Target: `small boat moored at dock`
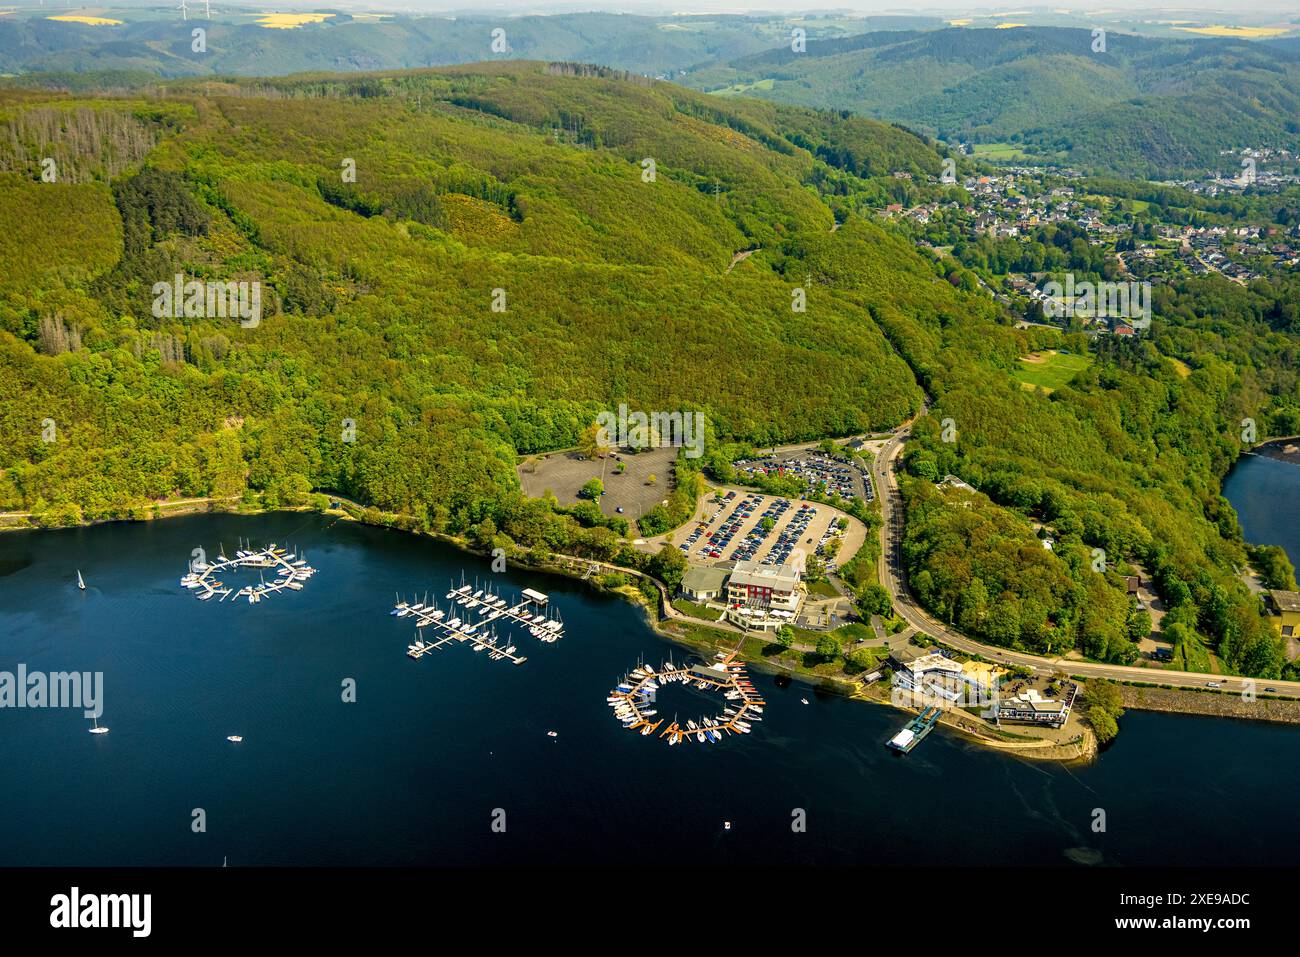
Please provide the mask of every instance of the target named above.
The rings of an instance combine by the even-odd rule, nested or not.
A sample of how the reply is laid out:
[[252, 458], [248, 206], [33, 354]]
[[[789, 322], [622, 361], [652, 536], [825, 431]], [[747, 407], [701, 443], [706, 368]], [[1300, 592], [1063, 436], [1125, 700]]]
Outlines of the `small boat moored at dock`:
[[909, 752], [927, 736], [936, 724], [941, 713], [939, 707], [931, 706], [926, 708], [893, 737], [887, 742], [887, 746], [899, 753], [905, 754]]
[[261, 577], [257, 585], [245, 586], [235, 593], [236, 597], [246, 597], [250, 604], [258, 603], [264, 598], [283, 590], [302, 590], [304, 582], [315, 574], [315, 570], [301, 557], [291, 563], [294, 554], [273, 544], [262, 550], [238, 549], [233, 560], [224, 556], [224, 548], [216, 562], [196, 561], [191, 564], [188, 572], [180, 580], [181, 587], [199, 592], [196, 596], [199, 600], [206, 601], [219, 594], [222, 600], [232, 594], [231, 588], [222, 588], [222, 581], [212, 579], [213, 574], [226, 570], [243, 568], [276, 569], [279, 577], [269, 584]]

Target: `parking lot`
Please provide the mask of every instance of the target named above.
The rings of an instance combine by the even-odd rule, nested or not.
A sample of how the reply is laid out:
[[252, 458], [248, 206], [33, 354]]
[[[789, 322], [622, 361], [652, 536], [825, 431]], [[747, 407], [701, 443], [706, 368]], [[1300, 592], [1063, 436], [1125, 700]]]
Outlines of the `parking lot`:
[[874, 491], [869, 474], [865, 469], [815, 451], [801, 450], [734, 462], [733, 467], [742, 475], [773, 475], [798, 477], [804, 480], [809, 491], [829, 496], [837, 495], [844, 499], [861, 498], [868, 502], [874, 499]]
[[[711, 496], [706, 502], [703, 522], [686, 526], [673, 533], [671, 540], [693, 564], [712, 564], [722, 561], [756, 560], [766, 564], [780, 564], [790, 561], [796, 549], [802, 549], [805, 556], [817, 555], [832, 536], [835, 521], [842, 515], [828, 506], [737, 490], [719, 490], [720, 503]], [[771, 519], [770, 528], [764, 530], [764, 519]]]
[[[530, 457], [518, 469], [522, 490], [530, 497], [541, 497], [548, 490], [554, 493], [561, 504], [570, 505], [579, 501], [579, 489], [592, 478], [602, 479], [606, 494], [600, 498], [600, 506], [605, 515], [621, 515], [631, 523], [669, 496], [677, 448], [664, 447], [651, 449], [633, 454], [621, 451], [603, 458], [587, 459], [574, 452], [560, 452]], [[653, 485], [648, 482], [651, 475], [656, 476]]]

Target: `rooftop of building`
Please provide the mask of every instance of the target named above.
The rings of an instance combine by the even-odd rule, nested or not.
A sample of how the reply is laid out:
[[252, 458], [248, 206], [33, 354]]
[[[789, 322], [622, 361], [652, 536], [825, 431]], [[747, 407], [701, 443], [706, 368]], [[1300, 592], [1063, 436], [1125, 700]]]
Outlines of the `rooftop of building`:
[[792, 591], [799, 585], [800, 575], [793, 565], [788, 564], [776, 565], [765, 565], [753, 560], [737, 561], [734, 571], [731, 575], [730, 584], [737, 586], [753, 586], [769, 588], [780, 591]]
[[1269, 593], [1273, 603], [1280, 612], [1300, 612], [1300, 592], [1279, 590], [1273, 590]]
[[682, 586], [684, 590], [696, 593], [711, 592], [720, 592], [730, 572], [728, 569], [715, 566], [691, 567], [682, 578]]

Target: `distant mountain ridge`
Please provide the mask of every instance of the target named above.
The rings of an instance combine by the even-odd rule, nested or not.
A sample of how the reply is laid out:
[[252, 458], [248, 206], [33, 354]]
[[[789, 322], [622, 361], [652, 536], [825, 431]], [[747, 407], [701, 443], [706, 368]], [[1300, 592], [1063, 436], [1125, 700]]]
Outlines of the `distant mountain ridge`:
[[[127, 21], [115, 26], [94, 26], [22, 13], [0, 18], [0, 72], [21, 75], [10, 83], [58, 85], [72, 89], [122, 88], [151, 83], [158, 78], [253, 76], [408, 69], [517, 58], [590, 63], [681, 82], [696, 89], [824, 109], [845, 110], [952, 141], [1008, 144], [1034, 159], [1055, 161], [1091, 172], [1161, 179], [1232, 167], [1220, 152], [1250, 146], [1300, 147], [1300, 37], [1263, 41], [1205, 37], [1145, 37], [1108, 31], [1104, 52], [1095, 52], [1092, 31], [1075, 27], [951, 28], [936, 18], [916, 17], [641, 16], [595, 13], [540, 16], [394, 16], [376, 21], [334, 11], [327, 20], [293, 29], [268, 29], [255, 23], [252, 10], [211, 20], [158, 19], [158, 11], [105, 12]], [[795, 28], [807, 30], [806, 53], [792, 50], [791, 33]], [[206, 30], [204, 52], [194, 52], [192, 30]], [[492, 50], [493, 29], [504, 29], [505, 52]]]
[[[227, 13], [217, 20], [131, 19], [128, 13], [117, 14], [128, 21], [112, 27], [52, 21], [40, 15], [0, 17], [0, 73], [38, 73], [137, 72], [169, 77], [197, 75], [280, 75], [297, 72], [417, 68], [507, 58], [583, 61], [655, 76], [703, 64], [730, 60], [789, 42], [790, 28], [787, 18], [767, 16], [656, 17], [599, 13], [514, 17], [478, 15], [452, 17], [391, 15], [381, 20], [363, 19], [335, 10], [327, 20], [293, 29], [268, 29], [253, 23], [252, 13]], [[846, 29], [942, 26], [941, 20], [921, 17], [879, 17], [852, 21], [852, 28], [837, 21], [808, 22], [810, 36]], [[191, 32], [196, 26], [207, 30], [206, 53], [193, 52]], [[506, 54], [491, 48], [493, 29], [505, 29]]]
[[899, 123], [948, 140], [1015, 143], [1027, 152], [1086, 169], [1134, 175], [1164, 175], [1212, 168], [1221, 149], [1258, 145], [1300, 147], [1300, 45], [1281, 40], [1269, 44], [1218, 38], [1166, 39], [1107, 33], [1104, 52], [1093, 52], [1094, 37], [1088, 29], [1045, 27], [998, 30], [953, 29], [883, 33], [808, 43], [806, 53], [774, 49], [694, 71], [682, 80], [690, 86], [824, 108], [843, 109]]

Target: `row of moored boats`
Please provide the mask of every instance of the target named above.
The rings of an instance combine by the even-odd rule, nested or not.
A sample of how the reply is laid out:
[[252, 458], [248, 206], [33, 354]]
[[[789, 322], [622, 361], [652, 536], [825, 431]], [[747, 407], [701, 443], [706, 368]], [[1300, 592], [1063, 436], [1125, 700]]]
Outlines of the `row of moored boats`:
[[[232, 595], [237, 599], [245, 596], [250, 604], [259, 602], [265, 597], [285, 589], [302, 590], [305, 582], [315, 574], [315, 569], [308, 565], [304, 555], [289, 551], [273, 543], [263, 550], [238, 549], [233, 559], [221, 554], [216, 562], [197, 561], [191, 564], [190, 571], [180, 579], [181, 586], [195, 592], [198, 599], [204, 602], [218, 596], [222, 602]], [[239, 568], [278, 568], [278, 577], [270, 583], [261, 578], [258, 585], [248, 585], [236, 591], [214, 576], [224, 571]]]
[[698, 669], [676, 667], [671, 662], [656, 671], [650, 665], [640, 664], [619, 682], [606, 700], [616, 717], [627, 728], [646, 736], [659, 730], [665, 719], [652, 720], [658, 715], [653, 706], [656, 692], [665, 685], [676, 682], [694, 686], [702, 690], [721, 690], [731, 703], [716, 716], [687, 720], [683, 726], [675, 719], [660, 734], [672, 745], [693, 739], [700, 743], [718, 743], [727, 734], [750, 734], [752, 724], [762, 720], [764, 702], [757, 694], [741, 663], [732, 661], [730, 656], [720, 654], [711, 669], [718, 672], [717, 677], [701, 675]]

